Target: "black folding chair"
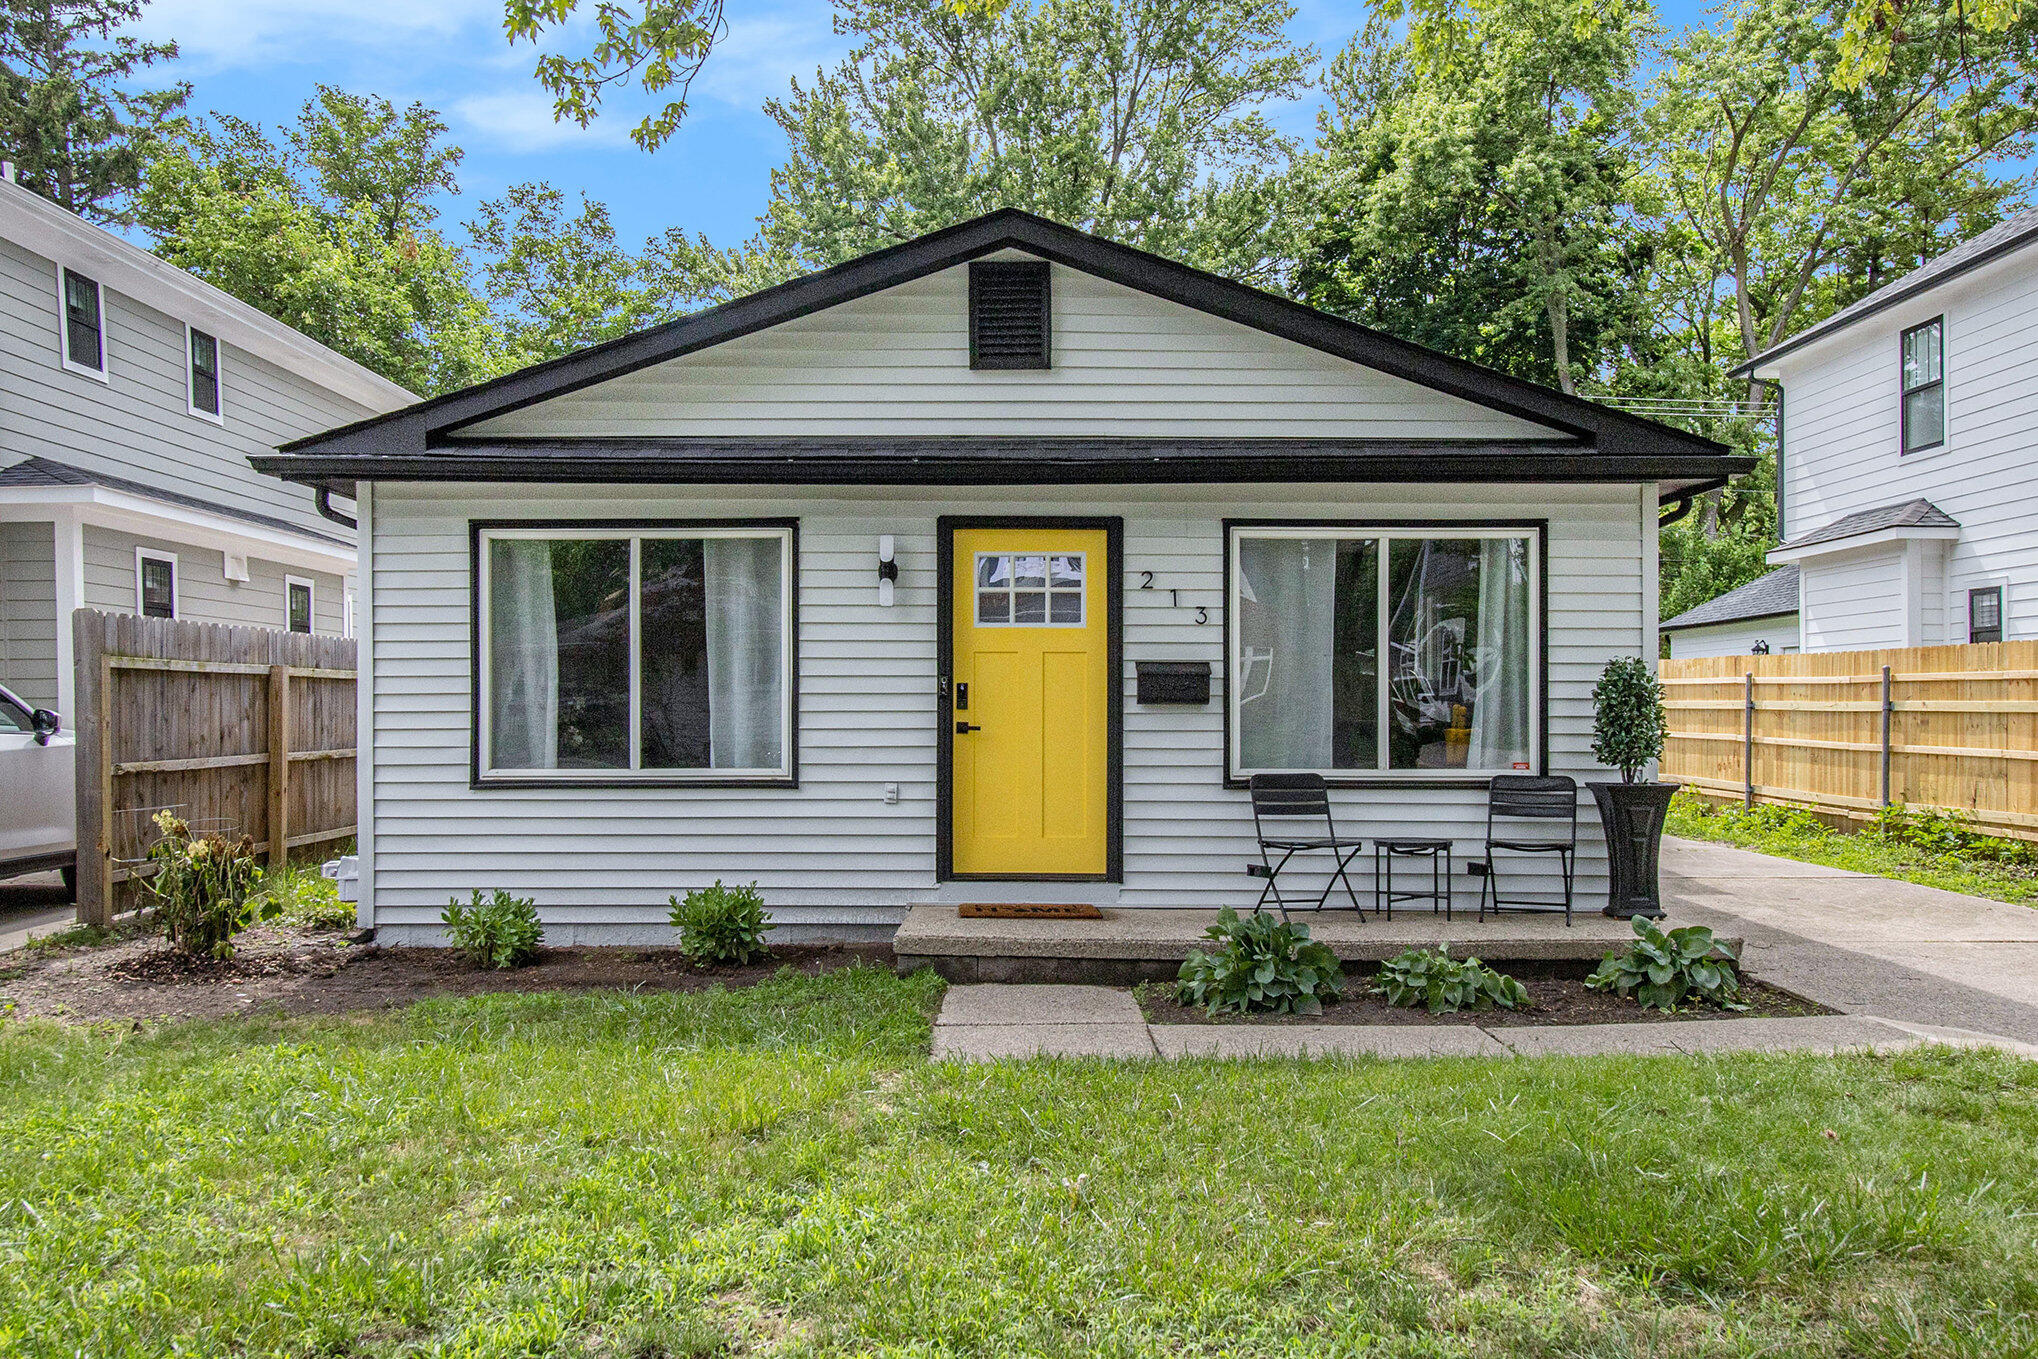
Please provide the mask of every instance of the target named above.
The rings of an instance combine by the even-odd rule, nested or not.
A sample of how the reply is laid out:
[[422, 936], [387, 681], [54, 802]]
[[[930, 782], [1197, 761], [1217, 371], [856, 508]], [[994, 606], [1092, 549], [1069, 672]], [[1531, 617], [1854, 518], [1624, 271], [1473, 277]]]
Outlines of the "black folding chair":
[[[1485, 859], [1467, 864], [1468, 873], [1481, 879], [1480, 919], [1491, 909], [1497, 914], [1505, 910], [1553, 912], [1561, 908], [1568, 927], [1572, 915], [1577, 827], [1577, 785], [1567, 776], [1496, 775], [1490, 780]], [[1503, 896], [1497, 850], [1513, 854], [1556, 854], [1561, 872], [1563, 892], [1561, 907], [1543, 898]], [[1500, 821], [1524, 821], [1565, 822], [1563, 839], [1552, 835], [1528, 839], [1526, 826], [1509, 835]]]
[[[1288, 917], [1288, 904], [1278, 885], [1278, 875], [1295, 855], [1325, 850], [1333, 856], [1334, 867], [1313, 909], [1322, 911], [1335, 884], [1342, 882], [1355, 910], [1363, 916], [1362, 906], [1346, 874], [1346, 865], [1363, 850], [1364, 840], [1340, 838], [1336, 833], [1325, 779], [1314, 773], [1252, 775], [1248, 784], [1262, 862], [1248, 865], [1249, 874], [1268, 880], [1253, 910], [1258, 914], [1271, 893], [1285, 921]], [[1324, 835], [1271, 836], [1265, 823], [1268, 819], [1322, 818]]]

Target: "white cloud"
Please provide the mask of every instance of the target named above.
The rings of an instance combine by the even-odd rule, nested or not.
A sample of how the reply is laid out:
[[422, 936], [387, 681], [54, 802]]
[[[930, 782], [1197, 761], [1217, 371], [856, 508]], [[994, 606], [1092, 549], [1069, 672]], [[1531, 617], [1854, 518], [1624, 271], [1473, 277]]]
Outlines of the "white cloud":
[[810, 78], [817, 67], [831, 67], [848, 52], [848, 42], [832, 31], [830, 6], [823, 0], [812, 0], [795, 8], [732, 19], [723, 40], [716, 45], [693, 86], [697, 95], [750, 111], [760, 107], [765, 98], [785, 94], [792, 76]]
[[549, 150], [568, 145], [597, 146], [625, 145], [638, 116], [619, 109], [607, 109], [586, 130], [571, 121], [555, 121], [551, 97], [533, 83], [530, 89], [466, 96], [453, 101], [450, 111], [455, 125], [476, 139], [504, 150], [525, 151]]
[[420, 40], [447, 37], [478, 24], [494, 27], [500, 24], [500, 0], [289, 0], [154, 0], [130, 31], [153, 40], [175, 39], [183, 59], [203, 68], [259, 66], [291, 60], [328, 61], [344, 51], [415, 51]]

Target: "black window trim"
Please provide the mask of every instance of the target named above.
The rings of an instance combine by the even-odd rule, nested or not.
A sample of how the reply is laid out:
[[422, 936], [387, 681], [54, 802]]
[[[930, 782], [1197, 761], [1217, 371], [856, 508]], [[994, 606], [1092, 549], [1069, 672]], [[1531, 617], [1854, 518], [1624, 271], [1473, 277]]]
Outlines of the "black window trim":
[[[103, 286], [93, 277], [76, 269], [59, 265], [57, 287], [60, 361], [65, 369], [102, 381], [109, 381], [105, 324], [105, 298]], [[74, 278], [92, 288], [93, 312], [91, 327], [93, 333], [96, 362], [88, 364], [73, 357], [72, 324], [69, 283]]]
[[[2004, 618], [2005, 590], [2001, 584], [1973, 587], [1967, 591], [1967, 640], [1969, 644], [1999, 643], [2004, 640]], [[1974, 619], [1974, 608], [1977, 600], [1984, 596], [1994, 596], [1996, 620], [1993, 637], [1978, 637]]]
[[[799, 731], [801, 717], [799, 687], [800, 588], [799, 519], [766, 517], [675, 519], [671, 518], [491, 519], [469, 521], [470, 648], [470, 790], [522, 790], [538, 795], [561, 789], [795, 789], [800, 786]], [[485, 770], [482, 758], [484, 668], [481, 549], [484, 535], [495, 530], [545, 530], [626, 533], [741, 528], [770, 529], [787, 533], [787, 709], [786, 756], [784, 773], [733, 777], [709, 771], [690, 776], [683, 771], [630, 771], [506, 774]]]
[[[185, 348], [187, 376], [187, 412], [193, 416], [218, 424], [224, 424], [223, 348], [217, 336], [186, 322], [185, 326], [186, 340]], [[198, 379], [200, 371], [195, 350], [196, 340], [201, 336], [211, 343], [213, 355], [211, 377], [214, 409], [208, 411], [198, 403]]]
[[[1235, 542], [1237, 531], [1270, 528], [1345, 530], [1427, 531], [1444, 538], [1451, 529], [1514, 529], [1531, 531], [1536, 546], [1536, 660], [1531, 677], [1537, 688], [1533, 711], [1536, 728], [1531, 771], [1512, 771], [1542, 774], [1549, 771], [1549, 521], [1545, 519], [1401, 519], [1377, 517], [1362, 519], [1301, 518], [1273, 519], [1226, 519], [1222, 521], [1223, 553], [1222, 597], [1223, 695], [1222, 705], [1223, 787], [1237, 791], [1249, 788], [1249, 777], [1238, 772], [1234, 763], [1233, 722], [1235, 620], [1229, 604], [1233, 593]], [[1487, 788], [1493, 773], [1412, 777], [1408, 771], [1320, 771], [1331, 788], [1388, 789]]]
[[[1940, 448], [1945, 446], [1950, 414], [1945, 399], [1945, 381], [1946, 359], [1944, 313], [1904, 329], [1900, 333], [1898, 351], [1900, 453], [1904, 455]], [[1908, 387], [1904, 370], [1904, 351], [1910, 337], [1923, 330], [1938, 327], [1940, 377], [1931, 381]], [[1930, 443], [1912, 445], [1910, 441], [1908, 414], [1908, 400], [1914, 394], [1935, 388], [1939, 388], [1941, 400], [1941, 422], [1940, 438]]]

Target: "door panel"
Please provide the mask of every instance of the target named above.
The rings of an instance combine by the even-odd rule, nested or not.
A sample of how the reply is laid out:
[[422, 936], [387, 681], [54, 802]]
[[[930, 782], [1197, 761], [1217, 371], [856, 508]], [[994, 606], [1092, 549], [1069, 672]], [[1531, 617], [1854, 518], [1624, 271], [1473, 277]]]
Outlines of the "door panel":
[[952, 662], [951, 870], [960, 876], [1102, 876], [1108, 870], [1108, 584], [1107, 535], [1103, 529], [960, 529], [953, 535]]

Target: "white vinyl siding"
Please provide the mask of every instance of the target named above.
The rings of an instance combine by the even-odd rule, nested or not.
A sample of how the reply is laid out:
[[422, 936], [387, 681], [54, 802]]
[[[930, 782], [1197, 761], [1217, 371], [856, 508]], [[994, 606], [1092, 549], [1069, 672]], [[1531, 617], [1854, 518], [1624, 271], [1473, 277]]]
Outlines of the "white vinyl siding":
[[58, 707], [58, 681], [54, 556], [55, 534], [49, 522], [0, 522], [0, 681], [34, 706]]
[[1894, 546], [1801, 562], [1800, 592], [1804, 648], [1808, 651], [1850, 650], [1902, 646], [1905, 593], [1903, 546]]
[[1046, 370], [972, 371], [969, 359], [966, 265], [957, 267], [470, 426], [462, 433], [475, 436], [827, 435], [934, 434], [1545, 439], [1561, 436], [1545, 427], [1059, 265], [1053, 273], [1053, 367]]
[[1790, 614], [1755, 620], [1743, 620], [1675, 630], [1663, 634], [1669, 638], [1670, 659], [1749, 655], [1757, 641], [1766, 642], [1772, 655], [1799, 649], [1798, 615]]
[[[498, 886], [536, 898], [551, 937], [668, 938], [667, 897], [715, 881], [756, 883], [782, 923], [820, 926], [894, 922], [905, 905], [955, 891], [936, 883], [936, 523], [938, 515], [1122, 515], [1124, 530], [1124, 885], [1098, 887], [1097, 898], [1128, 907], [1250, 905], [1258, 884], [1243, 871], [1253, 846], [1246, 794], [1223, 788], [1223, 522], [1224, 518], [1548, 519], [1550, 769], [1585, 779], [1606, 776], [1590, 759], [1591, 689], [1608, 658], [1654, 651], [1643, 559], [1646, 524], [1655, 514], [1652, 487], [1366, 486], [1034, 489], [984, 493], [844, 488], [739, 491], [384, 484], [376, 488], [372, 523], [373, 885], [377, 927], [392, 941], [431, 939], [448, 898]], [[470, 520], [574, 518], [799, 518], [798, 789], [476, 789], [471, 787]], [[1480, 789], [1349, 789], [1335, 794], [1341, 823], [1359, 835], [1452, 834], [1467, 854], [1482, 834], [1484, 795]], [[1217, 676], [1209, 707], [1141, 707], [1132, 697], [1138, 660], [1206, 660]], [[1604, 859], [1588, 797], [1581, 791], [1579, 908], [1595, 909], [1604, 890]], [[892, 608], [876, 603], [878, 535], [893, 534], [900, 573]]]
[[0, 462], [35, 454], [85, 470], [207, 499], [226, 509], [264, 514], [330, 538], [347, 539], [347, 530], [316, 514], [309, 489], [254, 472], [246, 458], [293, 439], [364, 417], [372, 412], [223, 341], [218, 345], [223, 422], [191, 415], [189, 350], [185, 322], [123, 296], [117, 276], [98, 275], [108, 376], [103, 382], [61, 364], [57, 263], [0, 238]]
[[189, 621], [283, 629], [286, 616], [285, 578], [291, 575], [314, 582], [314, 632], [338, 636], [342, 629], [341, 577], [248, 556], [248, 582], [230, 582], [224, 576], [224, 550], [87, 524], [83, 530], [85, 556], [84, 607], [128, 614], [137, 611], [136, 549], [141, 548], [177, 556], [177, 618]]
[[[1960, 523], [1959, 537], [1941, 563], [1927, 556], [1920, 586], [1920, 644], [1964, 641], [1965, 597], [1969, 587], [2004, 584], [2006, 641], [2038, 636], [2038, 246], [2030, 246], [1851, 327], [1780, 364], [1786, 391], [1785, 535], [1796, 537], [1853, 512], [1923, 497]], [[1899, 349], [1902, 331], [1942, 314], [1946, 433], [1943, 445], [1906, 454], [1901, 451]], [[1848, 646], [1901, 646], [1897, 632], [1870, 632], [1846, 617], [1821, 613], [1827, 605], [1853, 609], [1867, 581], [1853, 567], [1839, 567], [1826, 597], [1806, 600], [1806, 649], [1834, 649], [1834, 637], [1846, 637]]]

